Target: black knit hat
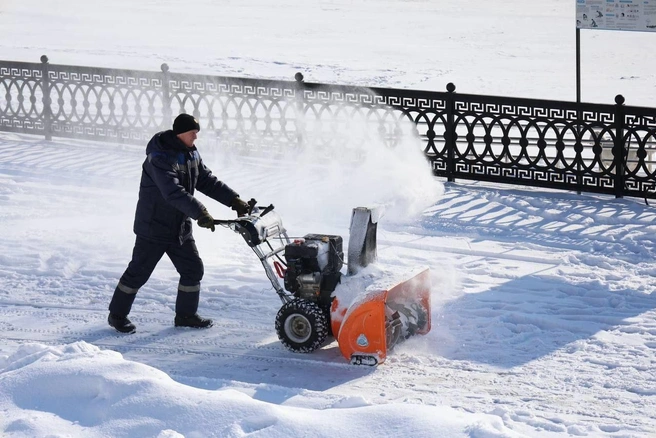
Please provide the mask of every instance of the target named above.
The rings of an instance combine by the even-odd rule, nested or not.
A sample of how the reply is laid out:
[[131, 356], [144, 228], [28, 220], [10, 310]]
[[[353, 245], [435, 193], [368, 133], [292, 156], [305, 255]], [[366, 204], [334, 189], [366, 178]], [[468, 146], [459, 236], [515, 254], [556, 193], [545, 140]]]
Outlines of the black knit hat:
[[176, 135], [187, 132], [187, 131], [196, 130], [200, 131], [200, 126], [197, 120], [192, 116], [184, 113], [177, 116], [173, 124], [173, 131]]

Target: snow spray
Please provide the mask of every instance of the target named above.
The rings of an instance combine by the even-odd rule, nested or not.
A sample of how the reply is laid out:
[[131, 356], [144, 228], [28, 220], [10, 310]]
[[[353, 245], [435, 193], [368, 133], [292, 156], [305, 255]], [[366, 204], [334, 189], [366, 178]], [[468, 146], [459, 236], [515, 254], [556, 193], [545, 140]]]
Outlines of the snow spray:
[[[247, 171], [240, 171], [240, 175], [250, 175], [250, 182], [241, 177], [237, 191], [242, 192], [240, 186], [248, 186], [249, 193], [260, 193], [253, 196], [265, 203], [273, 202], [285, 218], [295, 218], [301, 222], [318, 221], [339, 226], [348, 225], [352, 208], [360, 206], [385, 206], [384, 222], [404, 222], [416, 217], [422, 210], [435, 203], [443, 192], [443, 185], [434, 178], [430, 165], [423, 152], [423, 145], [414, 123], [387, 107], [363, 108], [356, 105], [345, 105], [343, 101], [325, 101], [308, 103], [312, 107], [298, 113], [295, 121], [303, 134], [285, 152], [274, 157], [268, 155], [268, 163], [258, 156], [260, 169], [252, 167]], [[222, 161], [227, 173], [232, 174], [236, 166], [251, 166], [255, 159], [223, 155]], [[370, 116], [375, 111], [386, 116], [393, 114], [395, 119], [387, 121], [387, 133], [382, 133], [379, 118]], [[369, 89], [361, 89], [360, 93], [374, 95]], [[231, 180], [225, 181], [232, 186]]]

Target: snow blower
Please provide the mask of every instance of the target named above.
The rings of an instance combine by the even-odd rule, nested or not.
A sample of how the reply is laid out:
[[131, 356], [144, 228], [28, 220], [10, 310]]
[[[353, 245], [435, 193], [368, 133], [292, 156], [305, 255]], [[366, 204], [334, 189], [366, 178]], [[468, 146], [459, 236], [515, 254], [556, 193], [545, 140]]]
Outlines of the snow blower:
[[341, 235], [307, 234], [301, 238], [290, 239], [273, 205], [262, 209], [256, 206], [256, 200], [250, 199], [248, 215], [232, 220], [215, 220], [215, 224], [224, 226], [240, 234], [262, 263], [267, 276], [282, 302], [275, 319], [275, 329], [281, 343], [291, 352], [310, 353], [321, 347], [331, 335], [336, 339], [342, 355], [352, 364], [373, 366], [384, 362], [387, 354], [395, 345], [413, 335], [429, 333], [430, 328], [430, 276], [428, 268], [419, 268], [409, 273], [385, 270], [372, 263], [376, 261], [376, 230], [380, 210], [360, 207], [353, 209], [348, 249], [347, 274], [343, 276], [344, 255]]

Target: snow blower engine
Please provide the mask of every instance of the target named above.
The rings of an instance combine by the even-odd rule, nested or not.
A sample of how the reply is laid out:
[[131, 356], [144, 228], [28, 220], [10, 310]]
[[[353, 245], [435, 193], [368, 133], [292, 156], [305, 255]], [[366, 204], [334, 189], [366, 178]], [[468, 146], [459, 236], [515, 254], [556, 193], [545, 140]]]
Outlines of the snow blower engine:
[[349, 294], [340, 294], [340, 288], [348, 289], [348, 280], [376, 258], [375, 235], [377, 217], [370, 209], [356, 208], [353, 212], [348, 253], [349, 257], [348, 276], [341, 273], [344, 261], [342, 236], [318, 234], [307, 234], [291, 241], [273, 204], [263, 209], [257, 208], [255, 199], [250, 199], [248, 215], [234, 220], [215, 220], [215, 224], [225, 226], [240, 234], [259, 258], [271, 283], [283, 304], [276, 316], [275, 327], [279, 340], [290, 352], [309, 353], [321, 347], [331, 334], [335, 337], [342, 353], [353, 364], [375, 365], [383, 362], [387, 352], [398, 342], [413, 334], [424, 334], [430, 330], [430, 282], [428, 269], [423, 269], [400, 282], [392, 274], [386, 282], [379, 282], [358, 292], [354, 300]]
[[343, 253], [341, 236], [313, 234], [307, 234], [303, 238], [295, 240], [285, 246], [284, 255], [287, 267], [283, 276], [285, 289], [290, 292], [297, 298], [313, 301], [318, 303], [322, 308], [329, 309], [331, 304], [331, 295], [340, 281], [344, 255]]

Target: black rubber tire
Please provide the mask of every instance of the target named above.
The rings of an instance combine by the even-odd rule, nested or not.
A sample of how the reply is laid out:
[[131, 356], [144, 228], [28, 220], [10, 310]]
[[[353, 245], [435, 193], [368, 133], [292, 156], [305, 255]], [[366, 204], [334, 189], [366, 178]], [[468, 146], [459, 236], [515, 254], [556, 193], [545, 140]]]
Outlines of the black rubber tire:
[[327, 336], [329, 338], [334, 337], [334, 335], [332, 331], [331, 312], [331, 306], [329, 305], [325, 305], [321, 304], [319, 307], [322, 309], [326, 317], [327, 323], [327, 331], [328, 329]]
[[294, 299], [281, 307], [276, 316], [275, 323], [275, 329], [279, 339], [284, 346], [290, 351], [300, 353], [310, 353], [321, 347], [324, 343], [328, 335], [329, 329], [328, 319], [325, 311], [313, 302], [301, 299]]

